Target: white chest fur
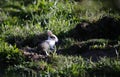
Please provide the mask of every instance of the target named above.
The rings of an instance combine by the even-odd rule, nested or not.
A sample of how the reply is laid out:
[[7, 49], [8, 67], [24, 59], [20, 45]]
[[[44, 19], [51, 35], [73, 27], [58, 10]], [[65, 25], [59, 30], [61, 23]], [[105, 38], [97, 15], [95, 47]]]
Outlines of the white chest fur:
[[55, 40], [51, 39], [46, 40], [46, 41], [52, 48], [55, 44]]

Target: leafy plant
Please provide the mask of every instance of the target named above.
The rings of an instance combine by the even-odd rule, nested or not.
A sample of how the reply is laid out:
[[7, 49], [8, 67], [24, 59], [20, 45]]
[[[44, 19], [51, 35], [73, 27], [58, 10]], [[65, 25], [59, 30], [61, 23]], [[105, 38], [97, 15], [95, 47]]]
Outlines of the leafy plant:
[[1, 44], [0, 42], [0, 66], [1, 64], [4, 68], [5, 67], [9, 65], [13, 65], [21, 63], [24, 59], [24, 58], [21, 51], [17, 48], [16, 47], [16, 46], [9, 45], [9, 44], [1, 40], [0, 39]]

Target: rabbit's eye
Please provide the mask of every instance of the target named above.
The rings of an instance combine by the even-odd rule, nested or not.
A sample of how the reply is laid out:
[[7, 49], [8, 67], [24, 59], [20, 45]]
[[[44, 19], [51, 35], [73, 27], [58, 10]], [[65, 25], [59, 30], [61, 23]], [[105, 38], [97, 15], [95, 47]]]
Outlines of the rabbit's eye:
[[55, 37], [54, 36], [50, 36], [50, 38], [55, 39]]

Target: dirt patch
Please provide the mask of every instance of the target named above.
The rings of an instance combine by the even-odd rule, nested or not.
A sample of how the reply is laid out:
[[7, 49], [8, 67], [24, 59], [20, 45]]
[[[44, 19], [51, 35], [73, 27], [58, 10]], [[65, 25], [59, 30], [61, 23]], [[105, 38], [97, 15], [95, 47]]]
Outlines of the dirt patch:
[[36, 48], [27, 47], [25, 47], [21, 49], [22, 52], [24, 56], [27, 61], [32, 61], [30, 60], [35, 61], [45, 60], [50, 56], [46, 56], [41, 50], [41, 54], [40, 52], [39, 54]]
[[82, 23], [77, 24], [75, 28], [69, 32], [69, 36], [75, 39], [84, 40], [95, 38], [99, 38], [110, 39], [114, 40], [112, 39], [118, 39], [118, 38], [120, 35], [120, 30], [119, 32], [120, 28], [120, 19], [118, 19], [118, 20], [111, 17], [105, 16], [107, 17], [104, 17], [101, 19], [97, 21], [92, 23], [86, 21], [80, 22]]
[[[97, 61], [98, 60], [102, 57], [111, 57], [112, 58], [113, 57], [114, 58], [118, 56], [119, 51], [118, 50], [120, 46], [116, 41], [112, 42], [114, 41], [110, 42], [106, 43], [106, 44], [102, 42], [97, 39], [95, 39], [87, 41], [79, 42], [78, 43], [73, 45], [68, 48], [59, 50], [57, 51], [59, 55], [60, 54], [66, 55], [70, 55], [75, 56], [73, 55], [77, 56], [75, 55], [79, 56], [83, 56], [81, 57], [88, 59], [92, 58], [93, 61]], [[103, 45], [104, 44], [106, 45]], [[102, 45], [104, 46], [101, 46]], [[93, 47], [95, 48], [92, 48]]]

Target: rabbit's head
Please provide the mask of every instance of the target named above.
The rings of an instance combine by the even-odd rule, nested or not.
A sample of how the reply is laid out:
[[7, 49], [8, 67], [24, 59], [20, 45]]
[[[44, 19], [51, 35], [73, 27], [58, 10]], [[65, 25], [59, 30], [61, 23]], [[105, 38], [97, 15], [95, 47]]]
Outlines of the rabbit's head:
[[52, 40], [53, 41], [58, 42], [58, 40], [57, 36], [53, 34], [50, 30], [47, 31], [48, 39], [48, 40]]

